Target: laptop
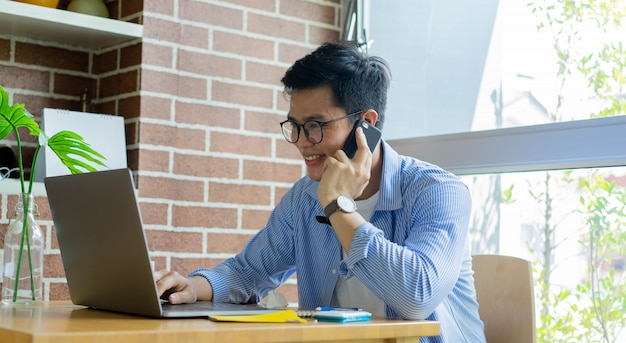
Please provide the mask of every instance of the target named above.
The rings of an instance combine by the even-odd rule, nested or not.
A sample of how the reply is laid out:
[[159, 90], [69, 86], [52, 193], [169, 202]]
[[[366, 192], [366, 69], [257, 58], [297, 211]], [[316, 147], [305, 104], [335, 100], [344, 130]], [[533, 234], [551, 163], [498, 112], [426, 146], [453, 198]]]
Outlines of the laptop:
[[87, 173], [48, 177], [44, 181], [65, 272], [71, 300], [75, 304], [97, 309], [151, 317], [204, 317], [218, 315], [241, 315], [265, 313], [273, 310], [254, 305], [199, 302], [192, 304], [170, 305], [159, 298], [152, 272], [150, 256], [137, 200], [131, 171], [126, 168]]

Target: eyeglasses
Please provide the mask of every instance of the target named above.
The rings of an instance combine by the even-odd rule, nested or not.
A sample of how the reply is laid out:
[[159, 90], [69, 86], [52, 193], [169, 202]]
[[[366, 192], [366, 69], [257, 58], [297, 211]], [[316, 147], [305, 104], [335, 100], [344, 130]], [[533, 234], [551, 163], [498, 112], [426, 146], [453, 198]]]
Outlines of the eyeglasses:
[[300, 128], [303, 130], [307, 140], [313, 144], [317, 144], [321, 142], [323, 138], [323, 127], [336, 121], [363, 113], [362, 109], [361, 111], [355, 112], [339, 118], [324, 122], [316, 121], [312, 120], [308, 121], [303, 124], [297, 124], [294, 120], [290, 119], [280, 123], [280, 124], [284, 138], [290, 143], [295, 143], [299, 140]]

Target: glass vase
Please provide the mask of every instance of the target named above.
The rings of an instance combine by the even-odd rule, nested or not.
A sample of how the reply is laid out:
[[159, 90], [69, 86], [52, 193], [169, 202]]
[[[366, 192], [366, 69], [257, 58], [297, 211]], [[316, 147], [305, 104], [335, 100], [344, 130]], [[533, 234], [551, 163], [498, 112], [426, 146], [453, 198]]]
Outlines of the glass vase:
[[2, 294], [2, 304], [31, 304], [42, 300], [43, 276], [44, 237], [40, 227], [35, 220], [34, 215], [38, 215], [37, 208], [34, 202], [32, 194], [20, 194], [15, 209], [15, 219], [10, 222], [8, 229], [4, 238], [4, 260]]

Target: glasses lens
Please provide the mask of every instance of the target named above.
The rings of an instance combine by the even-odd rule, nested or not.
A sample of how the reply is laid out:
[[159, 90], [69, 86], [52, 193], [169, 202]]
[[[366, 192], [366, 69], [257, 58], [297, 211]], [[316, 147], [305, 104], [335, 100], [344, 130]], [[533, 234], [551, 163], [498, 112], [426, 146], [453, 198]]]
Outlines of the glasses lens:
[[290, 121], [287, 121], [283, 123], [282, 122], [281, 126], [284, 137], [289, 143], [293, 143], [297, 142], [299, 133], [299, 131], [298, 127], [294, 122]]
[[304, 127], [305, 134], [310, 142], [314, 144], [317, 144], [321, 142], [323, 134], [322, 133], [322, 127], [320, 123], [314, 121], [310, 121], [305, 123], [303, 127]]

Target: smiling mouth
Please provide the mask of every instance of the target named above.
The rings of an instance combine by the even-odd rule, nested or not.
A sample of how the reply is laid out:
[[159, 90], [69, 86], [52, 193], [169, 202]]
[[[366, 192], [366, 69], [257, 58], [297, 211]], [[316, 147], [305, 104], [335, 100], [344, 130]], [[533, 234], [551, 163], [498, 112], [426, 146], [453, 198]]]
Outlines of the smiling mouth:
[[321, 157], [323, 155], [308, 155], [310, 156], [306, 156], [303, 158], [307, 161], [312, 161], [317, 159]]

